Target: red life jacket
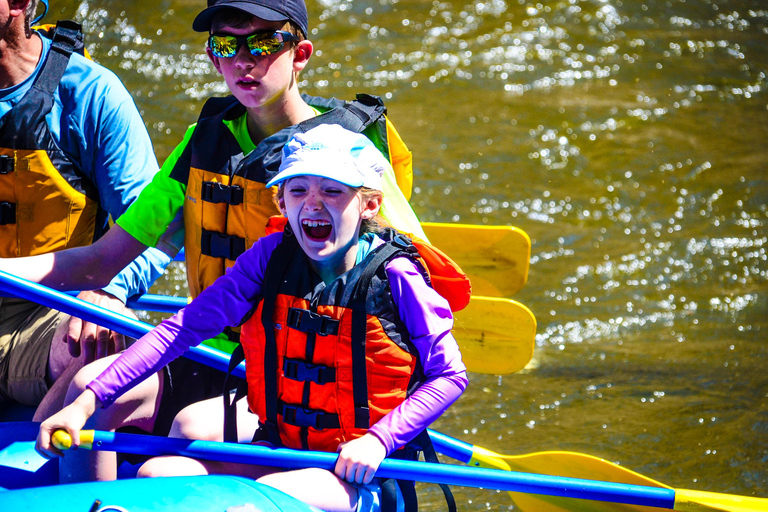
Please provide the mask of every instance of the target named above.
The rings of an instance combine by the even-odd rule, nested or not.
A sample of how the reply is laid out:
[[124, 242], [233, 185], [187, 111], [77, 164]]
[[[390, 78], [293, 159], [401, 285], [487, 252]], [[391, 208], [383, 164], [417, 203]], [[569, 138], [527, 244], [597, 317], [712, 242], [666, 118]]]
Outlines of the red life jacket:
[[262, 421], [272, 443], [289, 447], [334, 452], [340, 443], [362, 436], [369, 428], [403, 401], [424, 380], [417, 352], [397, 311], [385, 273], [385, 266], [392, 258], [406, 256], [415, 261], [429, 284], [429, 278], [418, 257], [415, 247], [402, 235], [396, 236], [370, 253], [364, 261], [326, 286], [310, 269], [294, 237], [287, 234], [270, 258], [265, 274], [264, 293], [254, 315], [242, 326], [241, 341], [245, 355], [249, 405]]

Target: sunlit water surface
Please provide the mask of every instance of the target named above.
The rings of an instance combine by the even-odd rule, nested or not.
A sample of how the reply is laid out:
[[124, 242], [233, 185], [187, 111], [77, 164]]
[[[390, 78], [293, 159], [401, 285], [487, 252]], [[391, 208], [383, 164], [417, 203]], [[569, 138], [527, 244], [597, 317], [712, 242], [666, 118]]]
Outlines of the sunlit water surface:
[[[415, 187], [412, 203], [421, 220], [519, 226], [534, 241], [527, 287], [515, 297], [535, 312], [538, 322], [534, 362], [522, 372], [504, 377], [472, 374], [470, 388], [435, 428], [471, 443], [512, 455], [544, 450], [567, 450], [601, 456], [674, 487], [768, 497], [768, 355], [766, 305], [768, 94], [768, 5], [763, 1], [496, 0], [455, 3], [419, 0], [313, 1], [309, 5], [311, 38], [317, 48], [300, 86], [311, 94], [351, 99], [359, 91], [385, 97], [391, 117], [415, 155]], [[47, 20], [72, 16], [85, 23], [89, 52], [123, 79], [139, 105], [161, 162], [178, 142], [208, 96], [227, 92], [204, 52], [205, 36], [191, 31], [191, 21], [204, 4], [199, 0], [55, 1]], [[507, 494], [459, 487], [456, 493], [461, 510], [512, 509]], [[179, 265], [155, 287], [160, 293], [185, 294], [183, 268]], [[440, 491], [425, 485], [421, 491], [423, 510], [444, 510]]]

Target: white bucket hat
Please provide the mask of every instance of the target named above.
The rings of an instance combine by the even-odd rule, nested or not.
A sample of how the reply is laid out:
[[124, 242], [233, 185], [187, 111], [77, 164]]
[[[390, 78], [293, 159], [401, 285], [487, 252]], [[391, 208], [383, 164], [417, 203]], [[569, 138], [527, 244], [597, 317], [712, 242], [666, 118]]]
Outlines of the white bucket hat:
[[315, 176], [334, 180], [351, 187], [365, 187], [381, 191], [383, 173], [392, 170], [389, 162], [366, 136], [350, 131], [335, 124], [322, 124], [303, 133], [296, 133], [283, 148], [279, 173], [265, 185], [271, 187], [279, 184], [290, 178], [298, 176]]

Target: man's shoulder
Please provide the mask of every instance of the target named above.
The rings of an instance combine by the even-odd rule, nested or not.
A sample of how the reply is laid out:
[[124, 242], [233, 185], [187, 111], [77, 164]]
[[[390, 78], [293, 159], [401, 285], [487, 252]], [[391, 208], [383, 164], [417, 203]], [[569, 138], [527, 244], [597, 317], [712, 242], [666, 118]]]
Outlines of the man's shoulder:
[[[111, 70], [78, 53], [72, 53], [69, 58], [66, 69], [58, 84], [57, 95], [64, 111], [76, 110], [84, 108], [95, 109], [119, 110], [127, 102], [133, 102], [132, 98], [118, 76]], [[47, 40], [43, 50], [46, 60], [51, 50], [50, 40]]]

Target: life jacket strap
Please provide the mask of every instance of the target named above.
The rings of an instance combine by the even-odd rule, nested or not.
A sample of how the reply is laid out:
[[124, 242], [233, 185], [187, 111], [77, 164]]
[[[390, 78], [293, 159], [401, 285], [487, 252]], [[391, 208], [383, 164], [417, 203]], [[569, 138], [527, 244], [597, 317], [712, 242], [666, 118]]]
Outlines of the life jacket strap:
[[336, 381], [336, 369], [322, 364], [312, 364], [305, 361], [290, 359], [284, 359], [283, 371], [286, 378], [302, 382], [306, 382], [310, 381], [322, 385]]
[[335, 108], [320, 115], [302, 122], [297, 125], [299, 131], [306, 132], [322, 124], [338, 124], [347, 129], [354, 132], [361, 133], [374, 122], [386, 113], [386, 108], [381, 102], [377, 103], [372, 100], [366, 103], [360, 102], [360, 96], [358, 96], [358, 102], [348, 102], [339, 108]]
[[309, 310], [296, 308], [289, 308], [287, 323], [289, 327], [305, 333], [314, 333], [321, 336], [334, 335], [338, 334], [339, 321], [330, 317], [324, 315], [320, 315]]
[[206, 202], [215, 203], [226, 203], [232, 205], [238, 205], [243, 202], [244, 192], [242, 187], [236, 185], [230, 186], [215, 182], [203, 182], [201, 194], [201, 199]]
[[5, 202], [0, 202], [0, 225], [16, 224], [16, 204], [4, 201]]
[[203, 229], [201, 239], [201, 253], [208, 256], [228, 259], [233, 261], [237, 259], [246, 249], [245, 239], [240, 237]]
[[51, 50], [47, 58], [43, 69], [35, 81], [33, 88], [46, 92], [50, 95], [56, 90], [68, 64], [69, 59], [73, 51], [78, 47], [83, 47], [83, 38], [81, 25], [73, 21], [63, 20], [58, 22], [52, 38]]

